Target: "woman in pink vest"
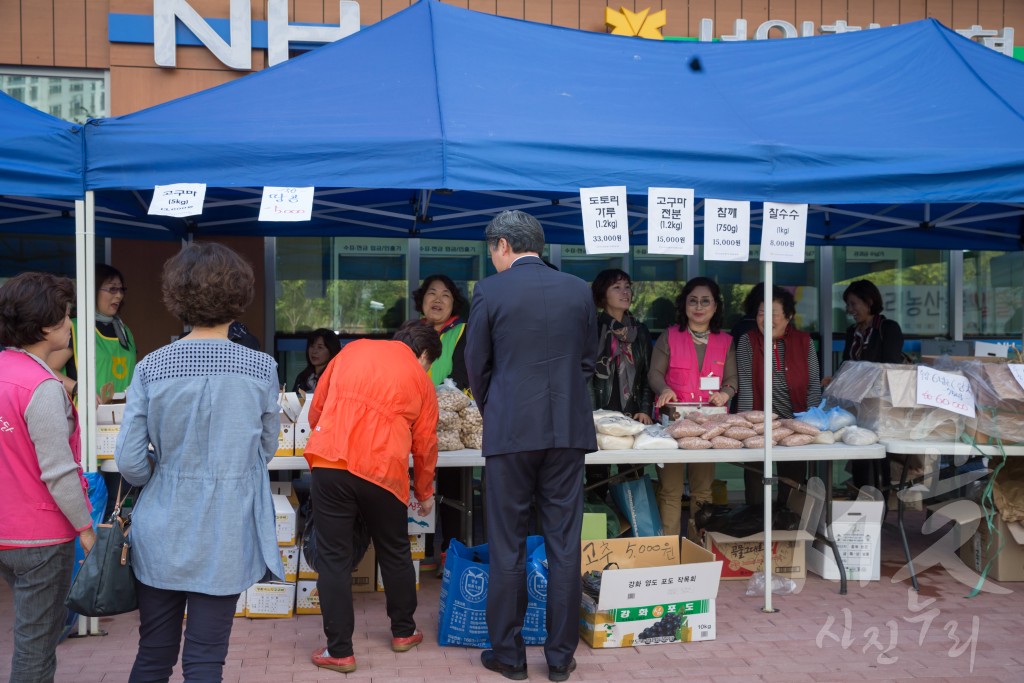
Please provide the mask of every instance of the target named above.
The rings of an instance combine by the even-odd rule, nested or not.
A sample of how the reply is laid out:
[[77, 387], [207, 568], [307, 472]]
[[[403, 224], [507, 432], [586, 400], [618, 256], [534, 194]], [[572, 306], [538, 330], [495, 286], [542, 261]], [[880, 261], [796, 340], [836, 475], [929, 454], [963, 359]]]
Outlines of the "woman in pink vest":
[[[736, 366], [731, 336], [721, 331], [724, 315], [721, 293], [717, 283], [707, 277], [696, 277], [688, 281], [676, 301], [678, 325], [667, 329], [656, 342], [648, 377], [651, 388], [657, 396], [656, 406], [660, 408], [670, 402], [700, 403], [715, 406], [726, 406], [737, 391]], [[660, 471], [657, 497], [665, 535], [679, 535], [681, 527], [681, 501], [688, 468], [690, 488], [690, 521], [694, 520], [699, 508], [710, 503], [715, 467], [713, 463], [665, 464]]]
[[75, 296], [70, 279], [32, 272], [18, 275], [0, 287], [0, 447], [0, 480], [5, 485], [0, 501], [0, 573], [12, 589], [14, 608], [14, 645], [10, 681], [41, 683], [53, 681], [56, 668], [56, 647], [66, 619], [64, 600], [70, 587], [77, 536], [86, 554], [95, 542], [85, 481], [80, 468], [78, 417], [66, 390], [45, 362], [51, 353], [67, 348], [71, 336], [70, 306]]

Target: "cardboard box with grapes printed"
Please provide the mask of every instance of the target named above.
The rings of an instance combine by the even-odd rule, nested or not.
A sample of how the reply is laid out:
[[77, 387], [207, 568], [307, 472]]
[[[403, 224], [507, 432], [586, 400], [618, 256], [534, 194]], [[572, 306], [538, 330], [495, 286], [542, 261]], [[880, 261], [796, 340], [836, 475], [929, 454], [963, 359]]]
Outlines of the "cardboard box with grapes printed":
[[[714, 640], [716, 636], [715, 598], [718, 590], [722, 566], [709, 551], [687, 541], [672, 537], [626, 538], [583, 542], [583, 563], [585, 591], [581, 607], [580, 630], [582, 638], [593, 648], [629, 647]], [[595, 572], [600, 572], [599, 586]]]

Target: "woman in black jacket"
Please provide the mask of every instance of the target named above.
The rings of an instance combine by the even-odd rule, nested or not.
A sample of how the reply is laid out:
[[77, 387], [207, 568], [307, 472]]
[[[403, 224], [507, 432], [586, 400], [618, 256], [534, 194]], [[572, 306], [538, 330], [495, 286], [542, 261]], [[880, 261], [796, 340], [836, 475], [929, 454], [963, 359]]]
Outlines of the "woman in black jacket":
[[903, 333], [898, 323], [881, 314], [883, 307], [881, 294], [876, 286], [868, 280], [858, 280], [851, 283], [844, 292], [843, 297], [848, 313], [855, 322], [847, 330], [842, 359], [886, 363], [903, 363]]

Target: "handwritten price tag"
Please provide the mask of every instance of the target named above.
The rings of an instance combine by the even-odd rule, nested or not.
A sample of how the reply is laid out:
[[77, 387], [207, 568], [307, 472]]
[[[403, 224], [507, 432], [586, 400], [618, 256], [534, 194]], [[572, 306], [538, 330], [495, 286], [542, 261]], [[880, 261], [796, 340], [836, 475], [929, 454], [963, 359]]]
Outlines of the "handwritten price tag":
[[916, 403], [923, 405], [929, 405], [947, 410], [973, 418], [976, 416], [973, 391], [967, 378], [962, 376], [944, 372], [925, 366], [917, 366], [917, 392]]
[[204, 183], [179, 183], [174, 185], [155, 186], [153, 195], [148, 212], [149, 215], [161, 215], [182, 217], [202, 214], [206, 188]]
[[1008, 366], [1011, 372], [1018, 383], [1024, 390], [1024, 365], [1018, 364], [1009, 364]]

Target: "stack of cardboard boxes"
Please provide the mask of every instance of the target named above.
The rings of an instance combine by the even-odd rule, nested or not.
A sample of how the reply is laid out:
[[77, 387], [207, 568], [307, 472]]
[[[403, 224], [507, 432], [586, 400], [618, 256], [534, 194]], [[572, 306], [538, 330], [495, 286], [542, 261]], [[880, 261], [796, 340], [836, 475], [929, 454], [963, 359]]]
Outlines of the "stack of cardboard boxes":
[[280, 457], [301, 457], [304, 453], [310, 432], [308, 416], [312, 401], [308, 400], [302, 402], [296, 393], [292, 392], [281, 393], [279, 404], [281, 408], [280, 417], [281, 425], [279, 435], [278, 446], [275, 456]]

